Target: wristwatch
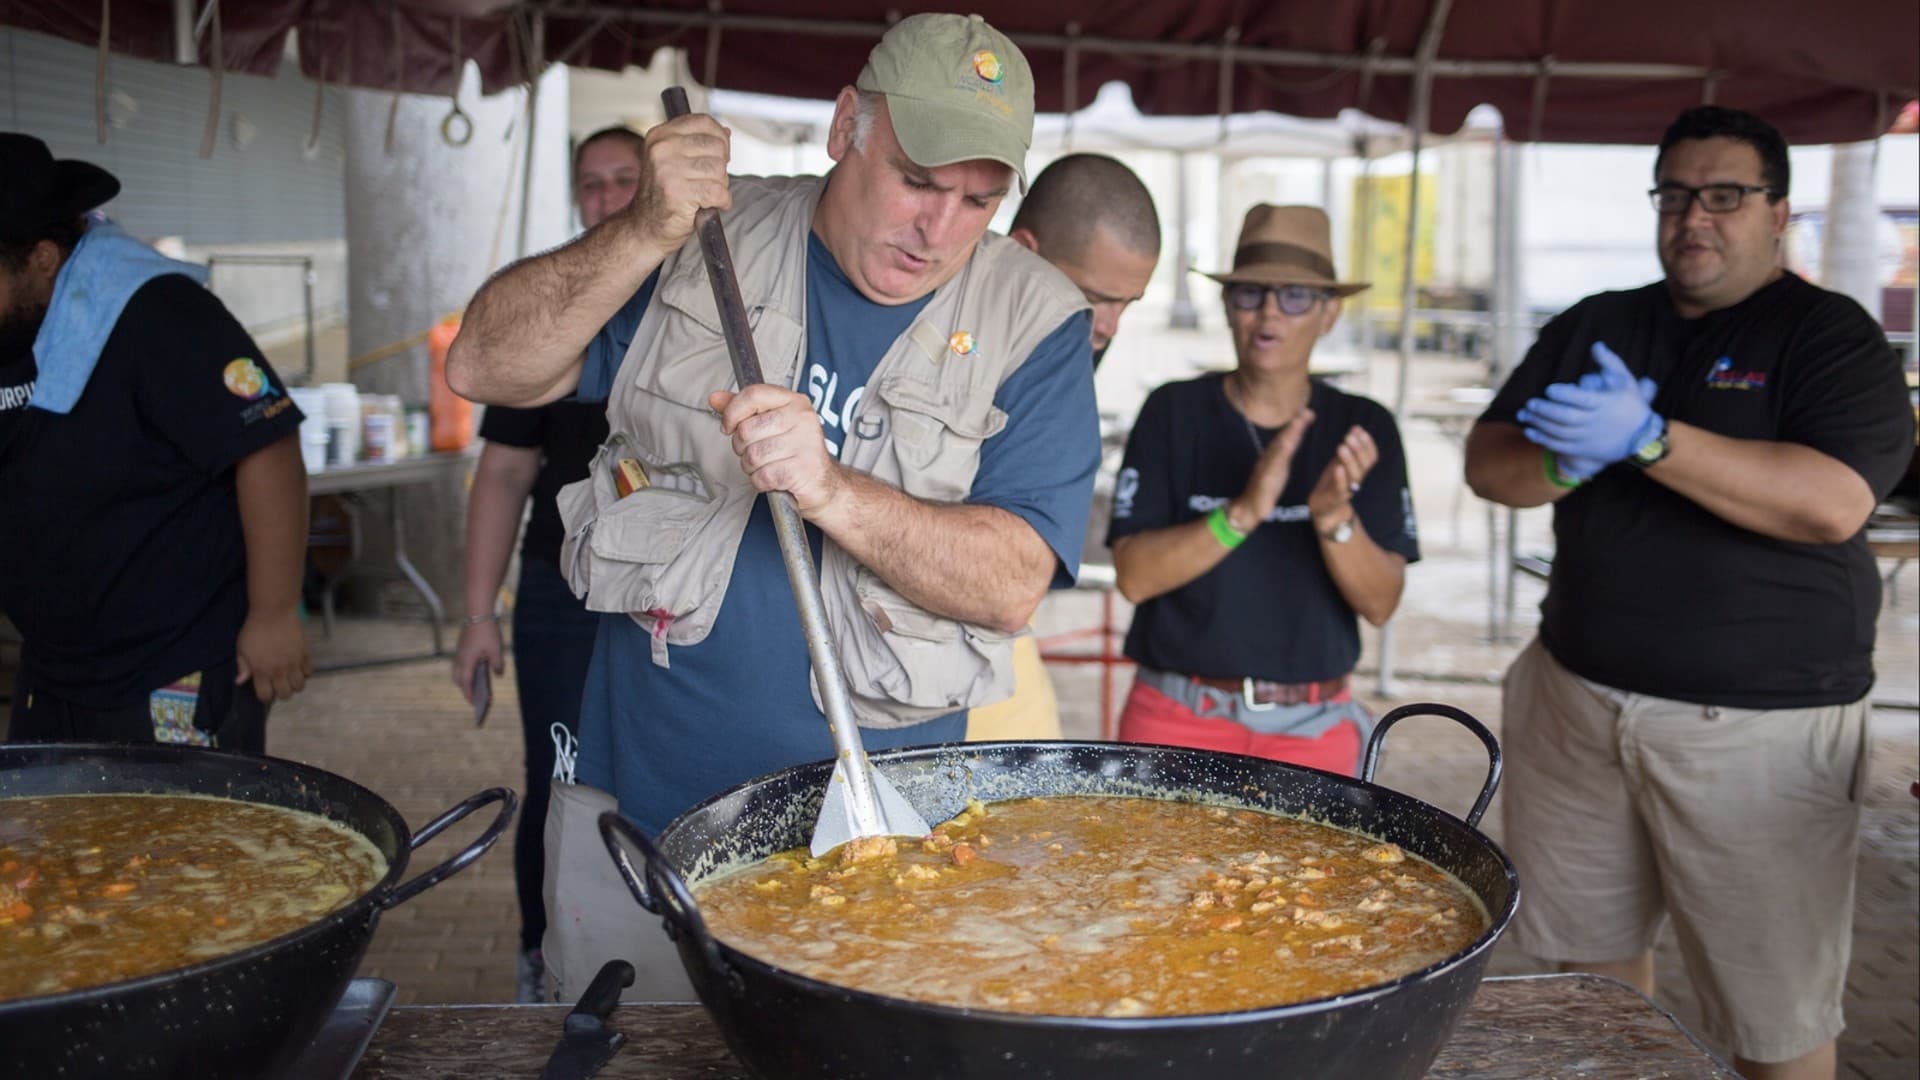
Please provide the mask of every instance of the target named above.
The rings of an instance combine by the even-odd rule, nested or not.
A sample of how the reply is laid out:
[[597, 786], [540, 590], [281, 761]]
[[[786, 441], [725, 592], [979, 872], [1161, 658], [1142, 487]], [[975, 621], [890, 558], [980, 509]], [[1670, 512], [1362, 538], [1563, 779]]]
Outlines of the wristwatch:
[[1670, 451], [1668, 424], [1664, 417], [1655, 417], [1660, 424], [1656, 434], [1631, 452], [1626, 459], [1629, 464], [1643, 470], [1665, 459]]
[[1350, 515], [1338, 524], [1319, 534], [1332, 543], [1340, 544], [1348, 542], [1354, 534], [1354, 517]]

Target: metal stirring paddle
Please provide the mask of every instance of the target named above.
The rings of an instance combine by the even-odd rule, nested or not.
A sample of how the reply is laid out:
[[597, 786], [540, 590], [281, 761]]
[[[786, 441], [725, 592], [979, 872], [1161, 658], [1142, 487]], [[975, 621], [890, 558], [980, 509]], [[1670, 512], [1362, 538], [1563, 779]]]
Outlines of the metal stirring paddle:
[[[925, 836], [930, 830], [926, 821], [870, 762], [853, 719], [843, 669], [828, 629], [819, 584], [801, 517], [789, 492], [775, 491], [766, 494], [837, 756], [809, 849], [817, 857], [856, 837]], [[715, 209], [698, 210], [695, 224], [736, 379], [741, 387], [764, 382], [724, 231]], [[686, 115], [691, 109], [684, 89], [673, 85], [661, 93], [668, 118]]]

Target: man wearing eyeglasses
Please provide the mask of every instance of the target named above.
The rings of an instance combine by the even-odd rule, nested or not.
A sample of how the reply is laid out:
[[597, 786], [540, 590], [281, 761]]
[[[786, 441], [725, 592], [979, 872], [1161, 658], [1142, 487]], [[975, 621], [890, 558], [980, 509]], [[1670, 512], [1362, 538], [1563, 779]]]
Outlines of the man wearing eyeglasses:
[[1311, 352], [1338, 320], [1344, 298], [1369, 286], [1337, 279], [1327, 216], [1316, 207], [1259, 205], [1246, 215], [1230, 271], [1218, 275], [1238, 363], [1234, 369], [1160, 387], [1148, 397], [1132, 430], [1116, 485], [1109, 537], [1119, 590], [1138, 606], [1124, 648], [1139, 670], [1120, 719], [1120, 738], [1249, 754], [1354, 774], [1370, 718], [1351, 693], [1348, 680], [1361, 652], [1356, 615], [1380, 626], [1398, 606], [1407, 564], [1420, 558], [1399, 433], [1386, 408], [1308, 377]]
[[1653, 993], [1652, 949], [1663, 919], [1670, 917], [1708, 1029], [1748, 1077], [1833, 1077], [1849, 945], [1879, 582], [1862, 526], [1912, 454], [1913, 424], [1901, 369], [1879, 326], [1855, 303], [1783, 270], [1780, 245], [1788, 220], [1788, 152], [1780, 132], [1754, 115], [1705, 106], [1682, 113], [1661, 140], [1651, 195], [1664, 280], [1638, 289], [1590, 296], [1552, 321], [1470, 434], [1466, 478], [1480, 496], [1518, 508], [1553, 503], [1557, 546], [1538, 635], [1507, 671], [1504, 696], [1505, 839], [1529, 894], [1513, 926], [1521, 949], [1568, 969], [1611, 974]]

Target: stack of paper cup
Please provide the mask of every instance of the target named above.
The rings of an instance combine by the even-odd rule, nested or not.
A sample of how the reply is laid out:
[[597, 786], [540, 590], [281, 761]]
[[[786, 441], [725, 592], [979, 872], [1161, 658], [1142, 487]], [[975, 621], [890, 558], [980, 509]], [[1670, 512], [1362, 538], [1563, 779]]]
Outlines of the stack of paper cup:
[[357, 462], [360, 454], [362, 422], [358, 388], [352, 383], [325, 383], [321, 388], [325, 396], [325, 416], [329, 435], [327, 462], [329, 467], [351, 466]]
[[299, 431], [303, 462], [308, 473], [320, 471], [326, 467], [329, 436], [325, 392], [319, 387], [290, 387], [287, 392], [303, 416]]

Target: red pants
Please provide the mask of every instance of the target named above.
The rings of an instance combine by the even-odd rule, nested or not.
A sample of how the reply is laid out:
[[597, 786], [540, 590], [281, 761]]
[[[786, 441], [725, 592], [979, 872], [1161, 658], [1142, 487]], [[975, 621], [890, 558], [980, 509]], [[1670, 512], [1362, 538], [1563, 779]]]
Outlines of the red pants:
[[1121, 713], [1118, 735], [1122, 741], [1150, 743], [1246, 754], [1352, 776], [1357, 774], [1362, 747], [1359, 726], [1345, 720], [1316, 738], [1261, 734], [1224, 717], [1201, 716], [1152, 687], [1135, 682]]

